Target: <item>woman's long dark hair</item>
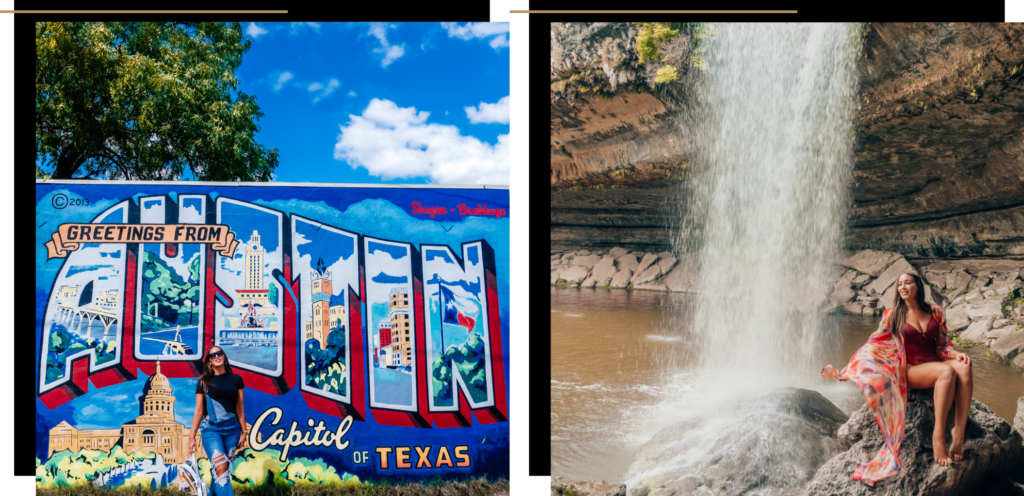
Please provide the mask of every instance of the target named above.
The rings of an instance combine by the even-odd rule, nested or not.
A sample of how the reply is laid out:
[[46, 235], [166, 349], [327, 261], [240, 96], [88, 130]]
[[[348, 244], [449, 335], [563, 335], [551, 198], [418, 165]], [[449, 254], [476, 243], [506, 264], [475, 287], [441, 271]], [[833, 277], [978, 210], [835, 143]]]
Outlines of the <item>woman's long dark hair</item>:
[[[199, 380], [199, 383], [202, 387], [204, 392], [207, 391], [211, 380], [215, 373], [212, 363], [212, 359], [210, 356], [210, 351], [207, 352], [204, 362], [204, 370], [202, 375]], [[225, 351], [224, 360], [225, 373], [230, 375], [233, 371]], [[220, 351], [224, 352], [223, 348], [217, 346]]]
[[931, 304], [925, 301], [925, 288], [923, 278], [915, 272], [908, 271], [898, 275], [896, 281], [897, 289], [891, 309], [888, 313], [888, 318], [890, 326], [890, 331], [901, 345], [904, 340], [904, 330], [906, 323], [906, 317], [909, 307], [898, 291], [899, 279], [904, 275], [910, 275], [917, 286], [916, 300], [919, 308], [931, 314]]

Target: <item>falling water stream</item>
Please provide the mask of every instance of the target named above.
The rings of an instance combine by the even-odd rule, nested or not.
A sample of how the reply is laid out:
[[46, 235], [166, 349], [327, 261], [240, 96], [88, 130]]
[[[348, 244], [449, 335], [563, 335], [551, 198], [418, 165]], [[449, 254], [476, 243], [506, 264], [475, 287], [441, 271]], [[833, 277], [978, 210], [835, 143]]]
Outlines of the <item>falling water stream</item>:
[[[839, 343], [823, 325], [820, 307], [827, 298], [830, 274], [837, 259], [848, 209], [848, 185], [852, 164], [858, 40], [853, 24], [759, 24], [733, 23], [707, 26], [703, 50], [705, 63], [694, 87], [690, 125], [696, 139], [695, 178], [678, 247], [698, 245], [701, 288], [688, 312], [679, 312], [678, 324], [690, 328], [693, 341], [682, 351], [694, 365], [692, 393], [678, 414], [715, 418], [706, 425], [707, 435], [691, 435], [689, 452], [672, 460], [676, 464], [696, 463], [716, 442], [716, 432], [727, 425], [731, 404], [781, 386], [815, 387], [815, 372], [822, 367], [823, 353]], [[635, 477], [647, 475], [651, 467], [637, 467]]]

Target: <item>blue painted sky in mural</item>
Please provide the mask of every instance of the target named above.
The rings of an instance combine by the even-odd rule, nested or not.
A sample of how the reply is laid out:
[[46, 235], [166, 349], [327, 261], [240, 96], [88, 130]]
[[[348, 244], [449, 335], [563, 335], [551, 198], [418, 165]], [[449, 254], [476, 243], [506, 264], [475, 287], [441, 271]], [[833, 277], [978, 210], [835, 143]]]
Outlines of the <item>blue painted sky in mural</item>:
[[195, 213], [197, 215], [201, 214], [202, 210], [202, 199], [196, 198], [186, 198], [182, 200], [182, 208], [191, 208]]
[[227, 224], [236, 234], [236, 238], [242, 243], [248, 243], [253, 231], [258, 231], [260, 236], [260, 244], [268, 253], [277, 250], [280, 242], [278, 232], [279, 228], [279, 217], [275, 214], [229, 202], [221, 202], [221, 224]]
[[371, 277], [372, 281], [383, 284], [401, 284], [408, 283], [408, 277], [404, 275], [402, 276], [392, 276], [387, 274], [381, 271], [378, 275]]
[[[139, 379], [103, 388], [93, 388], [73, 402], [75, 426], [80, 429], [104, 429], [119, 428], [122, 424], [135, 419], [139, 414], [139, 399], [149, 376], [139, 371]], [[195, 405], [195, 389], [197, 379], [170, 379], [172, 390], [176, 400], [174, 406], [175, 420], [190, 427]]]
[[101, 269], [102, 268], [112, 268], [112, 265], [77, 265], [75, 266], [71, 266], [66, 273], [66, 277], [69, 277], [79, 273], [87, 272]]
[[319, 258], [323, 258], [325, 266], [329, 267], [340, 260], [347, 260], [355, 251], [355, 242], [353, 238], [299, 219], [296, 223], [296, 231], [310, 241], [296, 246], [300, 256], [311, 255], [311, 266], [315, 267]]

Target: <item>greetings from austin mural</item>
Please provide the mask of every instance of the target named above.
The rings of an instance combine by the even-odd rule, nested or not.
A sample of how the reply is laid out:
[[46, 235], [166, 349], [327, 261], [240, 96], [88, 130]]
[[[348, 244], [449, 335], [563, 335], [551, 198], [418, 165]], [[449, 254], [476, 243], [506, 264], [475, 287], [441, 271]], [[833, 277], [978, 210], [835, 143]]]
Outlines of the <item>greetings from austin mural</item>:
[[[335, 483], [348, 480], [508, 477], [508, 343], [508, 192], [504, 189], [460, 188], [389, 188], [120, 183], [42, 182], [36, 185], [36, 448], [38, 485], [178, 486], [177, 465], [186, 462], [197, 380], [208, 348], [221, 346], [246, 384], [245, 410], [250, 430], [245, 451], [233, 464], [234, 484]], [[201, 471], [209, 483], [209, 464], [201, 445], [197, 451]]]

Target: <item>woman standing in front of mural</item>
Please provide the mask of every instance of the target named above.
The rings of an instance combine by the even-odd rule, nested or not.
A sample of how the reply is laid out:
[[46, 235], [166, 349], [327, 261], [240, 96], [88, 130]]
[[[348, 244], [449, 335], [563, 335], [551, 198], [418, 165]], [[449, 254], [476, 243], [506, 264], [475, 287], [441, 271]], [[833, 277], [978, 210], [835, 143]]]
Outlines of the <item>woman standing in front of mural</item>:
[[202, 438], [205, 450], [210, 458], [214, 471], [213, 483], [211, 489], [214, 496], [234, 495], [231, 484], [231, 463], [227, 453], [243, 447], [247, 433], [243, 408], [244, 386], [242, 378], [233, 372], [226, 354], [220, 347], [215, 346], [207, 353], [203, 374], [197, 382], [196, 397], [196, 407], [189, 438], [189, 454], [194, 453], [196, 448], [195, 436], [197, 429], [202, 429]]

